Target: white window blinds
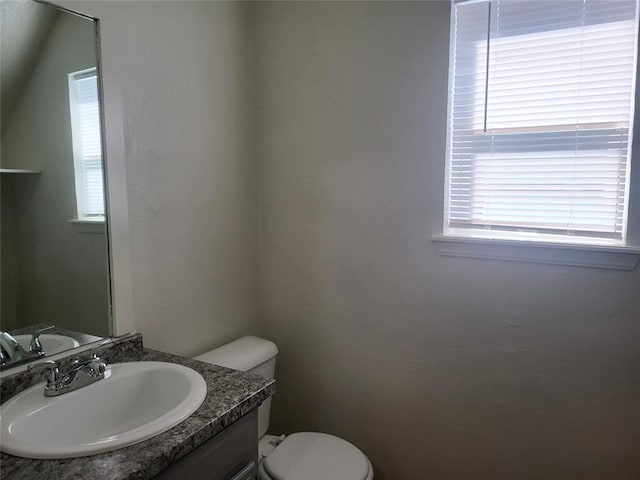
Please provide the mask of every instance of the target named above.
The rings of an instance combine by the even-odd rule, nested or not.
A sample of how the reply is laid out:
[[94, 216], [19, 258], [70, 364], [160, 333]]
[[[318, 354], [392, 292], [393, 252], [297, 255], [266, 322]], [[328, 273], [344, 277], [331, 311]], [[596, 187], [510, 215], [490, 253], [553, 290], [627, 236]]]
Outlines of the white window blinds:
[[104, 205], [104, 188], [99, 101], [96, 68], [86, 70], [69, 74], [69, 91], [74, 157], [74, 163], [76, 179], [76, 195], [78, 211], [78, 219], [103, 219], [105, 210]]
[[585, 239], [597, 242], [624, 241], [625, 236], [638, 31], [638, 0], [472, 0], [453, 3], [445, 234], [515, 237], [523, 234], [566, 241]]

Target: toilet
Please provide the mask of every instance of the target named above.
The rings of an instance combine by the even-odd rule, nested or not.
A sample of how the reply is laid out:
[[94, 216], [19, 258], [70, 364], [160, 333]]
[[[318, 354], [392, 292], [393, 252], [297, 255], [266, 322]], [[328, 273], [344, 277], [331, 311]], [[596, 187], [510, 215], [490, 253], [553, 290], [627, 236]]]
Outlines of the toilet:
[[[373, 480], [373, 467], [363, 452], [349, 442], [329, 434], [314, 432], [300, 432], [280, 437], [266, 434], [269, 424], [271, 397], [258, 408], [259, 464], [259, 480]], [[273, 378], [275, 371], [275, 363], [278, 350], [273, 342], [253, 336], [246, 336], [196, 357], [200, 361]]]

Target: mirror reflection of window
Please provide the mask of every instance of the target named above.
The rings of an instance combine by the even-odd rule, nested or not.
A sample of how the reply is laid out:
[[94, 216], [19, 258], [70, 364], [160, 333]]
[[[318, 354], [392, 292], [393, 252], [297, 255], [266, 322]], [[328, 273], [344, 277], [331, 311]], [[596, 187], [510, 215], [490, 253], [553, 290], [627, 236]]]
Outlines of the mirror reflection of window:
[[91, 221], [104, 221], [105, 210], [104, 201], [100, 115], [96, 67], [71, 73], [68, 75], [74, 163], [78, 220]]

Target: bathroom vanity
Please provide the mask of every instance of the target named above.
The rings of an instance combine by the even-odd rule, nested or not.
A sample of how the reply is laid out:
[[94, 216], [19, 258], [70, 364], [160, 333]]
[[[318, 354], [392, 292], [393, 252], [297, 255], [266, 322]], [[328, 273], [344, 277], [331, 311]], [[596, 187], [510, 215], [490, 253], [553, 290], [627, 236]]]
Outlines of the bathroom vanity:
[[[3, 480], [17, 480], [37, 478], [55, 478], [59, 480], [86, 478], [101, 480], [150, 479], [168, 480], [190, 478], [218, 480], [249, 480], [257, 477], [257, 407], [275, 392], [275, 380], [144, 348], [142, 344], [142, 336], [137, 334], [103, 347], [97, 352], [108, 364], [143, 361], [167, 362], [184, 365], [200, 373], [206, 382], [207, 390], [205, 400], [193, 415], [169, 430], [145, 441], [113, 451], [85, 457], [50, 460], [21, 458], [2, 453], [0, 459]], [[3, 377], [0, 384], [2, 402], [31, 386], [42, 381], [38, 375], [23, 372]], [[70, 357], [58, 361], [62, 370], [71, 363]], [[89, 356], [86, 351], [76, 357]]]

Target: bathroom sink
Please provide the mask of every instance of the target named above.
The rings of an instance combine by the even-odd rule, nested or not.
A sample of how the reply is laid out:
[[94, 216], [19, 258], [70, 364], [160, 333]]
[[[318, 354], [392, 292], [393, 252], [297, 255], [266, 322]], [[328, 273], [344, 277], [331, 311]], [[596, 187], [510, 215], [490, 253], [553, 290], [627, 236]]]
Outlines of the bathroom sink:
[[197, 410], [204, 400], [207, 390], [205, 381], [199, 373], [182, 365], [160, 362], [133, 362], [109, 365], [104, 379], [75, 391], [56, 397], [44, 397], [44, 383], [39, 384], [13, 397], [0, 407], [0, 449], [5, 453], [26, 458], [55, 459], [88, 456], [113, 450], [137, 443], [159, 434], [180, 423]]
[[[77, 347], [80, 345], [77, 340], [69, 336], [53, 334], [40, 334], [39, 339], [44, 351], [46, 355], [51, 355]], [[30, 335], [15, 335], [14, 337], [19, 344], [28, 352], [32, 336]]]

